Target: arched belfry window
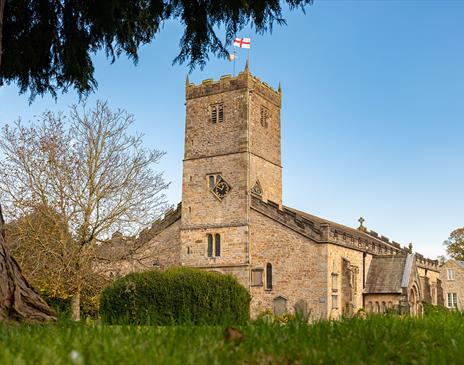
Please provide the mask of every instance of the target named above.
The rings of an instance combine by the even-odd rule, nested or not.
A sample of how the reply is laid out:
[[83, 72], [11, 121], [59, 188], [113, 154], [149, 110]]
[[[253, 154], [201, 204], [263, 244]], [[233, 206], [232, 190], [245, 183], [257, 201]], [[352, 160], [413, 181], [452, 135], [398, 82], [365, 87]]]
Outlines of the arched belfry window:
[[220, 256], [221, 250], [221, 239], [220, 234], [216, 234], [215, 237], [215, 255], [216, 257]]
[[212, 257], [213, 255], [213, 238], [212, 234], [208, 234], [207, 237], [207, 255], [208, 257]]
[[224, 120], [224, 107], [222, 103], [219, 104], [211, 105], [210, 109], [211, 111], [211, 122], [214, 124], [219, 123], [217, 122], [222, 123]]
[[266, 289], [268, 290], [272, 290], [272, 267], [271, 263], [267, 263], [266, 268]]

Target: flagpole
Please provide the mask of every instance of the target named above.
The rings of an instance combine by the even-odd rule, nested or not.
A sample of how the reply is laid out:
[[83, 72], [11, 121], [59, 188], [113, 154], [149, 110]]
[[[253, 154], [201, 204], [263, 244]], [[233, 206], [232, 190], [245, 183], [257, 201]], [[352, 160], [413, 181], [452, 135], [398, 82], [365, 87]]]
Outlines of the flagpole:
[[234, 45], [234, 49], [233, 56], [234, 54], [233, 63], [233, 75], [235, 78], [236, 62], [236, 48]]
[[[250, 51], [251, 45], [249, 45], [249, 47], [247, 51], [247, 61], [249, 68], [250, 66]], [[251, 37], [249, 34], [248, 38], [250, 39], [250, 44], [251, 42]]]

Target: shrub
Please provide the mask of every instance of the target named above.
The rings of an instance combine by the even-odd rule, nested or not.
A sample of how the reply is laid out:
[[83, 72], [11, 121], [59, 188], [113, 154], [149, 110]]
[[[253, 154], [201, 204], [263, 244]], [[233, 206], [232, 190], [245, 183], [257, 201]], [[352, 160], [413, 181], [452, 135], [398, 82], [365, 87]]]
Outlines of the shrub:
[[249, 320], [249, 312], [250, 296], [246, 289], [231, 276], [188, 268], [173, 268], [165, 271], [153, 271], [138, 273], [133, 273], [117, 280], [104, 289], [101, 297], [100, 312], [103, 321], [110, 324], [140, 324], [165, 325], [190, 323], [195, 324], [241, 324]]
[[451, 311], [443, 305], [433, 305], [424, 301], [422, 303], [424, 310], [424, 315], [436, 315], [445, 314], [445, 315]]
[[[56, 313], [59, 318], [66, 319], [71, 319], [71, 297], [64, 298], [51, 295], [45, 292], [41, 292], [41, 296], [47, 303]], [[83, 295], [81, 298], [80, 308], [81, 312], [81, 318], [97, 318], [98, 314], [98, 297], [95, 296], [91, 297], [87, 295]]]

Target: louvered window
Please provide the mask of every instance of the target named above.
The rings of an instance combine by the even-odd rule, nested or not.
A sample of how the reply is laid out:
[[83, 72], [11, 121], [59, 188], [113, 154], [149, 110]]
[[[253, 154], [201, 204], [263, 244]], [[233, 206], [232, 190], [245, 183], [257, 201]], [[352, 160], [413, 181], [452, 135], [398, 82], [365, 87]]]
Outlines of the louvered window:
[[224, 120], [224, 109], [222, 104], [219, 104], [218, 107], [218, 119], [219, 123], [222, 123]]
[[224, 120], [224, 108], [223, 104], [215, 104], [210, 107], [211, 113], [211, 122], [214, 124], [219, 123], [217, 122], [222, 123]]
[[260, 122], [263, 127], [267, 128], [269, 124], [270, 114], [269, 109], [265, 108], [267, 107], [262, 106], [261, 109], [260, 118]]

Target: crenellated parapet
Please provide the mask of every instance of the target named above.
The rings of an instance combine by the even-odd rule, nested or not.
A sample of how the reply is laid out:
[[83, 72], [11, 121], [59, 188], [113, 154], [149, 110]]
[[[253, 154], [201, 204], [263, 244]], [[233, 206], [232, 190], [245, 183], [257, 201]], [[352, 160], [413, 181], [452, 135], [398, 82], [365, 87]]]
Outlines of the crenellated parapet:
[[152, 223], [151, 227], [146, 229], [142, 230], [137, 238], [138, 241], [148, 242], [150, 240], [159, 233], [177, 221], [181, 218], [181, 208], [182, 206], [180, 202], [175, 209], [170, 209], [165, 212], [164, 215]]
[[[433, 260], [426, 258], [421, 254], [415, 252], [416, 258], [416, 265], [425, 269], [429, 269], [437, 271], [439, 270], [439, 264], [438, 260]], [[371, 230], [364, 230], [365, 233], [373, 237], [378, 238], [383, 241], [389, 244], [394, 246], [400, 250], [405, 253], [409, 253], [411, 248], [407, 247], [403, 247], [398, 243], [382, 235], [378, 236], [380, 235], [376, 232]]]
[[331, 227], [330, 232], [329, 240], [334, 243], [347, 247], [355, 248], [362, 251], [377, 255], [395, 255], [404, 253], [404, 251], [399, 244], [395, 244], [382, 238], [371, 237], [353, 229], [347, 228], [340, 228], [339, 224], [334, 227]]
[[426, 258], [422, 255], [418, 253], [415, 253], [416, 259], [416, 265], [422, 268], [437, 271], [439, 271], [439, 261], [437, 260], [433, 260]]
[[[320, 219], [308, 219], [308, 217], [285, 207], [282, 208], [277, 204], [271, 201], [264, 201], [258, 196], [252, 195], [252, 208], [259, 212], [318, 243], [330, 243], [368, 253], [374, 255], [403, 255], [409, 253], [409, 249], [392, 240], [373, 231], [362, 230], [362, 231], [354, 229]], [[416, 253], [417, 265], [424, 268], [434, 270], [438, 270], [438, 261], [425, 258], [421, 255]]]
[[273, 103], [280, 107], [281, 103], [281, 94], [280, 85], [278, 90], [274, 89], [266, 83], [262, 81], [257, 77], [254, 76], [246, 69], [236, 76], [227, 75], [221, 76], [220, 80], [207, 79], [198, 84], [190, 83], [187, 77], [186, 86], [186, 99], [188, 100], [220, 93], [224, 92], [228, 92], [236, 90], [247, 89], [251, 92], [256, 92]]
[[299, 216], [293, 211], [286, 209], [280, 209], [279, 205], [270, 201], [265, 201], [258, 197], [253, 195], [252, 198], [252, 208], [269, 217], [277, 221], [291, 229], [317, 242], [321, 242], [324, 241], [324, 234], [327, 234], [327, 229], [316, 222], [313, 222], [303, 217]]

